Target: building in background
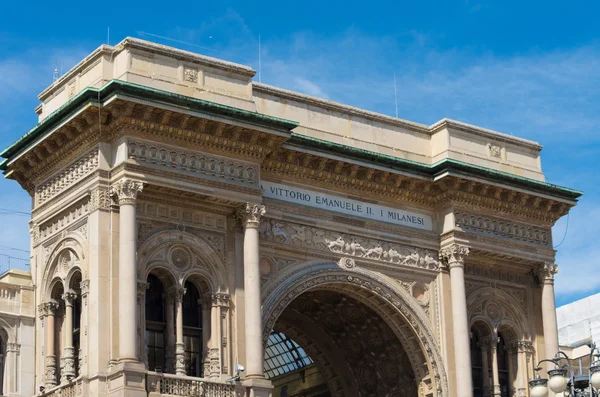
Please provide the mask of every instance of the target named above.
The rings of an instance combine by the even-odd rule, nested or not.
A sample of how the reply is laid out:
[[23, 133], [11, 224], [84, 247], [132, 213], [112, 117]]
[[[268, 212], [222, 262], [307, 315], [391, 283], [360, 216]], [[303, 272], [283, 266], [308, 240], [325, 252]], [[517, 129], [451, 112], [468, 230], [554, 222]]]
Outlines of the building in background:
[[587, 374], [590, 363], [590, 343], [600, 344], [600, 293], [598, 293], [557, 308], [557, 319], [560, 349], [566, 353], [574, 360], [573, 364], [575, 369], [578, 374]]
[[[557, 268], [550, 227], [576, 204], [581, 192], [546, 183], [540, 160], [541, 146], [535, 142], [446, 119], [429, 126], [395, 118], [254, 82], [252, 68], [128, 37], [116, 46], [101, 46], [40, 94], [39, 124], [3, 152], [0, 168], [33, 196], [31, 230], [33, 290], [18, 287], [36, 308], [34, 349], [24, 349], [31, 331], [6, 343], [21, 342], [21, 356], [8, 355], [7, 361], [35, 363], [35, 392], [47, 396], [269, 396], [284, 396], [525, 397], [536, 360], [554, 355], [558, 348], [553, 282]], [[15, 393], [29, 394], [29, 382]]]
[[12, 269], [0, 275], [0, 396], [31, 396], [35, 394], [35, 325], [36, 321], [34, 289], [30, 272]]

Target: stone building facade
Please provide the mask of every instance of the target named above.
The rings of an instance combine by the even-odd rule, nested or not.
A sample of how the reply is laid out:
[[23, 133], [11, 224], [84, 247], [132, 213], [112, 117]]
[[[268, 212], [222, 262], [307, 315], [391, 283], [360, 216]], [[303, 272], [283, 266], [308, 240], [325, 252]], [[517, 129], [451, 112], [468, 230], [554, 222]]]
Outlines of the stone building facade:
[[35, 314], [34, 289], [31, 276], [28, 272], [17, 270], [10, 270], [0, 275], [0, 396], [31, 396], [35, 394], [34, 387], [35, 365], [34, 367]]
[[272, 384], [264, 375], [264, 349], [273, 329], [290, 337], [314, 360], [331, 396], [527, 396], [532, 363], [558, 350], [553, 284], [556, 268], [550, 227], [574, 205], [582, 193], [546, 183], [540, 165], [540, 144], [447, 119], [429, 126], [390, 117], [253, 82], [254, 71], [247, 67], [128, 37], [116, 46], [101, 46], [40, 94], [39, 124], [2, 153], [4, 176], [15, 180], [33, 196], [31, 269], [35, 291], [35, 393], [56, 396], [142, 396], [177, 395], [261, 397], [271, 394]]

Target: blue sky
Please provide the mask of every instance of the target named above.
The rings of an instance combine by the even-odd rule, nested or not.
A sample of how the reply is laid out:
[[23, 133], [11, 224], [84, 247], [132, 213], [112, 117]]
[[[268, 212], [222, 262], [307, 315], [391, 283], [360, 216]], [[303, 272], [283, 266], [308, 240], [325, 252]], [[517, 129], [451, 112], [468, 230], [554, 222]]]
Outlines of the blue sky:
[[[102, 43], [106, 43], [108, 26], [112, 45], [129, 35], [151, 40], [258, 68], [258, 40], [261, 36], [261, 81], [394, 116], [393, 76], [396, 72], [399, 117], [427, 124], [448, 117], [530, 139], [543, 143], [542, 164], [549, 182], [582, 190], [586, 193], [569, 217], [558, 222], [554, 229], [555, 246], [561, 243], [556, 261], [561, 269], [556, 281], [557, 304], [563, 304], [600, 290], [600, 180], [594, 167], [600, 154], [600, 135], [595, 131], [600, 122], [600, 26], [597, 19], [600, 3], [589, 1], [566, 2], [550, 1], [397, 1], [393, 2], [311, 1], [296, 2], [266, 1], [177, 2], [127, 1], [116, 2], [26, 1], [5, 3], [0, 18], [0, 147], [5, 147], [36, 124], [37, 94], [51, 83], [55, 67], [64, 72]], [[25, 258], [27, 253], [9, 250], [5, 246], [28, 250], [29, 238], [26, 217], [0, 213], [0, 267], [7, 265], [6, 255]], [[15, 182], [0, 180], [1, 208], [29, 211], [31, 199]]]

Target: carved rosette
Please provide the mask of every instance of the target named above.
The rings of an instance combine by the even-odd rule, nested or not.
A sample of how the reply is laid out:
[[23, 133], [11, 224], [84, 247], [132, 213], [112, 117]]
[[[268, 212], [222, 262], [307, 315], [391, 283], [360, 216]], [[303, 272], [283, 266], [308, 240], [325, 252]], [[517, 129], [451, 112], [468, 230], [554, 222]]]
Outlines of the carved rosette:
[[266, 206], [247, 203], [237, 208], [236, 212], [236, 216], [241, 222], [244, 227], [249, 228], [258, 228], [261, 218], [266, 212]]
[[464, 259], [469, 253], [469, 247], [456, 244], [452, 245], [442, 249], [439, 253], [439, 258], [443, 266], [449, 269], [457, 266], [464, 267]]
[[185, 376], [186, 374], [185, 361], [185, 355], [184, 344], [182, 343], [176, 343], [175, 360], [175, 366], [176, 374]]
[[57, 385], [56, 370], [56, 356], [45, 356], [45, 382], [46, 388], [50, 388]]
[[119, 181], [112, 186], [110, 192], [112, 196], [116, 196], [118, 200], [119, 205], [135, 205], [137, 199], [137, 195], [141, 192], [143, 188], [143, 184], [140, 182], [128, 179], [124, 179]]
[[63, 351], [64, 356], [60, 359], [61, 375], [61, 384], [70, 382], [70, 380], [75, 378], [75, 351], [74, 347], [65, 347]]
[[537, 269], [537, 273], [540, 283], [545, 284], [554, 284], [554, 275], [558, 273], [558, 265], [548, 263], [544, 263]]

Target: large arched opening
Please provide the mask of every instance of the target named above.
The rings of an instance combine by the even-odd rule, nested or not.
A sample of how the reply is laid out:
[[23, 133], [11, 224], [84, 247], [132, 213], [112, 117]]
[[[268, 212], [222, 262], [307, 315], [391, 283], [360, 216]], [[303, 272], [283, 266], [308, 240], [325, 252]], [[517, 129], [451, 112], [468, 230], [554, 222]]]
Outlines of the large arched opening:
[[341, 396], [386, 396], [411, 397], [447, 395], [447, 384], [439, 353], [426, 319], [408, 295], [391, 280], [366, 270], [329, 263], [299, 266], [265, 285], [264, 307], [265, 339], [265, 372], [275, 386], [273, 397], [300, 395], [318, 397]]

